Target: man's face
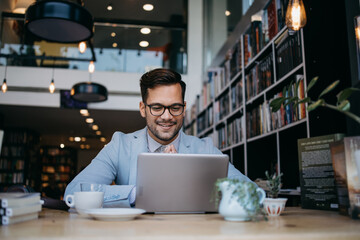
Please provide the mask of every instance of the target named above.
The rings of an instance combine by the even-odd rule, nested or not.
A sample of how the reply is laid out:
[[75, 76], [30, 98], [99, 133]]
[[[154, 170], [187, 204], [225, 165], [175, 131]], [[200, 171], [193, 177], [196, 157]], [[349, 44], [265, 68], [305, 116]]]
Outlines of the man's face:
[[158, 142], [164, 145], [168, 144], [177, 137], [183, 123], [183, 119], [185, 115], [185, 105], [184, 111], [181, 115], [177, 116], [172, 116], [169, 111], [169, 109], [165, 109], [165, 112], [160, 116], [153, 116], [150, 112], [150, 108], [146, 105], [160, 104], [165, 106], [169, 106], [175, 104], [184, 104], [182, 98], [182, 90], [180, 84], [177, 84], [158, 86], [152, 89], [148, 89], [148, 96], [145, 103], [140, 101], [140, 110], [141, 116], [145, 118], [149, 132], [150, 136]]

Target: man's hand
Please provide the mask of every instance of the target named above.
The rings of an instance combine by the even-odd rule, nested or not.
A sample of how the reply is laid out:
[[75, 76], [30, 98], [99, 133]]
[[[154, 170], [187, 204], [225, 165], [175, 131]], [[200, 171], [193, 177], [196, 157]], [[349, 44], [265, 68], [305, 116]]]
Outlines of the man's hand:
[[177, 152], [173, 144], [169, 145], [168, 145], [163, 152], [164, 153], [177, 153]]

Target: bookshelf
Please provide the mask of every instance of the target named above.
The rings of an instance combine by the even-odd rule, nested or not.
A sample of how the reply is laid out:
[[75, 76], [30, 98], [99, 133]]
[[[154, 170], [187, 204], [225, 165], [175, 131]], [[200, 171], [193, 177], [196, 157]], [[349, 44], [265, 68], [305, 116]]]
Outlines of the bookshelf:
[[[223, 62], [217, 67], [208, 69], [201, 94], [196, 100], [195, 107], [197, 114], [188, 114], [184, 129], [187, 134], [191, 134], [201, 137], [211, 137], [216, 145], [224, 154], [228, 154], [233, 165], [251, 179], [264, 178], [266, 170], [270, 172], [283, 172], [283, 188], [290, 189], [295, 189], [300, 186], [299, 177], [299, 167], [297, 155], [297, 139], [309, 137], [309, 121], [304, 104], [297, 109], [290, 105], [285, 106], [276, 113], [272, 113], [269, 104], [271, 100], [283, 94], [290, 96], [295, 95], [296, 84], [299, 84], [299, 90], [296, 94], [304, 98], [306, 90], [306, 70], [303, 31], [298, 31], [291, 35], [284, 25], [284, 16], [279, 15], [278, 19], [274, 18], [276, 4], [276, 0], [271, 0], [262, 11], [256, 14], [249, 27], [239, 36], [237, 41], [224, 57]], [[284, 89], [288, 84], [292, 87]], [[214, 77], [214, 72], [219, 73]], [[197, 127], [193, 126], [196, 121]]]
[[[76, 150], [71, 148], [61, 148], [50, 146], [44, 146], [40, 148], [41, 166], [41, 192], [45, 195], [47, 190], [49, 190], [49, 186], [53, 187], [51, 194], [58, 195], [61, 198], [64, 192], [67, 185], [73, 178], [76, 174], [77, 159], [76, 154]], [[48, 197], [56, 198], [58, 197], [49, 196]]]
[[9, 186], [16, 185], [26, 185], [30, 186], [34, 188], [36, 184], [33, 180], [34, 170], [37, 165], [32, 163], [37, 161], [38, 146], [39, 140], [39, 136], [34, 132], [30, 130], [26, 129], [5, 129], [2, 148], [0, 158], [0, 191], [6, 191]]

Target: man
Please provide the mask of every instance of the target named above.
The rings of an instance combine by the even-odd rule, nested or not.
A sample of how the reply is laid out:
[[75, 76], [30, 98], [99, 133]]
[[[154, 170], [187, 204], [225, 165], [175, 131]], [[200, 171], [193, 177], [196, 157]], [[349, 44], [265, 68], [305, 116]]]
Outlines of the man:
[[[100, 183], [108, 185], [115, 181], [116, 185], [106, 186], [104, 200], [104, 204], [116, 206], [117, 203], [133, 204], [135, 199], [136, 169], [138, 153], [149, 152], [211, 154], [221, 154], [220, 150], [213, 146], [212, 140], [209, 138], [200, 139], [196, 137], [185, 135], [181, 129], [185, 115], [186, 103], [184, 100], [185, 95], [186, 85], [181, 79], [181, 75], [172, 70], [162, 69], [155, 69], [143, 75], [140, 80], [142, 99], [139, 105], [141, 116], [145, 118], [147, 126], [143, 129], [129, 134], [125, 134], [121, 132], [115, 132], [111, 140], [82, 172], [81, 171], [67, 187], [64, 196], [80, 190], [79, 185], [82, 182], [87, 182]], [[231, 164], [229, 164], [228, 176], [244, 179], [250, 181], [247, 177], [242, 174]]]

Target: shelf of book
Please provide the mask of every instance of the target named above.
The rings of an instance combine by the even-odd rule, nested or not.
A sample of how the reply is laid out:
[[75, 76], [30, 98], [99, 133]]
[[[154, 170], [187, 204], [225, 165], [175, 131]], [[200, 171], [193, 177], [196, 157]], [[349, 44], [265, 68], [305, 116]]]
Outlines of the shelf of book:
[[[213, 105], [214, 124], [210, 125], [197, 132], [196, 136], [203, 137], [210, 135], [213, 139], [214, 143], [223, 153], [228, 154], [232, 163], [241, 171], [253, 180], [265, 177], [265, 171], [284, 173], [284, 187], [294, 189], [299, 188], [296, 140], [300, 137], [309, 137], [308, 117], [306, 113], [305, 104], [301, 104], [298, 108], [288, 104], [276, 112], [271, 112], [270, 105], [271, 100], [284, 95], [289, 97], [297, 95], [301, 98], [305, 98], [306, 92], [306, 82], [302, 30], [290, 35], [283, 23], [283, 16], [277, 21], [274, 17], [276, 5], [279, 1], [271, 0], [255, 19], [224, 57], [223, 63], [217, 68], [209, 69], [208, 77], [215, 71], [223, 73], [214, 83], [209, 83], [209, 78], [205, 79], [203, 93], [215, 92], [215, 97], [202, 96], [201, 99], [212, 99], [213, 104], [209, 103], [195, 109], [205, 109]], [[196, 124], [202, 124], [204, 112], [198, 112]], [[267, 23], [261, 20], [265, 15], [267, 19]], [[211, 86], [218, 86], [216, 90], [211, 90]], [[270, 17], [266, 11], [271, 11]]]
[[[77, 165], [76, 151], [71, 148], [62, 148], [51, 146], [44, 146], [40, 149], [41, 165], [41, 191], [43, 195], [47, 193], [47, 194], [51, 194], [51, 192], [49, 193], [49, 186], [53, 187], [53, 192], [62, 193], [58, 196], [60, 194], [56, 194], [58, 198], [62, 196], [68, 183], [72, 180], [76, 173], [76, 163]], [[55, 198], [55, 196], [47, 196], [51, 197]]]
[[36, 162], [37, 158], [37, 151], [39, 139], [37, 134], [31, 130], [25, 129], [7, 128], [4, 132], [4, 137], [0, 159], [0, 191], [6, 191], [6, 189], [12, 185], [16, 185], [18, 184], [22, 185], [26, 184], [32, 187], [34, 186], [32, 179], [33, 175], [32, 172], [36, 165], [32, 164], [32, 162]]

